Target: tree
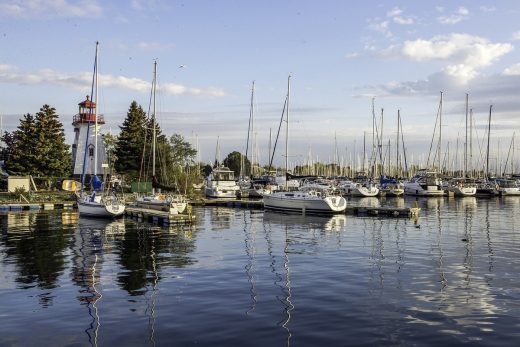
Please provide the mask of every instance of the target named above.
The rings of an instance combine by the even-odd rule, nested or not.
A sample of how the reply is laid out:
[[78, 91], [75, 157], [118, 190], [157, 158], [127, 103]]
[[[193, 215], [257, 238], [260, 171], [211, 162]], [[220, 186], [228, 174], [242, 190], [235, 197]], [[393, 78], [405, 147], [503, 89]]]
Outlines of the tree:
[[35, 173], [36, 169], [36, 163], [34, 154], [36, 145], [36, 122], [34, 116], [28, 113], [20, 120], [20, 124], [14, 132], [10, 133], [6, 132], [2, 138], [8, 147], [6, 151], [9, 157], [6, 163], [6, 169], [9, 174], [20, 175], [26, 175]]
[[37, 174], [44, 176], [57, 176], [61, 177], [69, 175], [71, 170], [71, 156], [69, 152], [69, 146], [65, 142], [65, 136], [63, 126], [54, 108], [45, 104], [35, 116], [36, 124], [36, 133], [37, 145], [34, 152], [34, 159], [36, 160]]
[[61, 177], [70, 175], [71, 166], [71, 157], [69, 151], [69, 146], [65, 142], [65, 136], [63, 126], [54, 108], [48, 105], [43, 105], [39, 112], [34, 116], [27, 114], [23, 116], [17, 129], [11, 133], [6, 132], [2, 138], [7, 147], [3, 152], [7, 156], [6, 169], [10, 174], [21, 175], [48, 176], [47, 177], [57, 176]]
[[128, 175], [130, 179], [134, 179], [138, 177], [140, 172], [146, 133], [146, 123], [147, 125], [146, 115], [141, 106], [135, 101], [133, 101], [130, 106], [126, 117], [123, 123], [120, 127], [121, 131], [118, 137], [115, 150], [116, 159], [114, 165], [117, 172], [119, 173]]
[[250, 172], [251, 163], [250, 163], [249, 159], [239, 152], [235, 151], [231, 152], [233, 153], [228, 154], [228, 156], [224, 159], [223, 164], [231, 170], [234, 171], [236, 177], [240, 176], [242, 165], [242, 160], [243, 162], [245, 167], [243, 168], [246, 172]]
[[103, 137], [103, 143], [106, 151], [109, 168], [109, 171], [112, 172], [114, 168], [114, 163], [116, 159], [116, 154], [117, 136], [115, 136], [111, 134], [104, 134]]
[[193, 164], [195, 158], [197, 154], [197, 150], [193, 148], [191, 144], [184, 139], [182, 135], [178, 134], [173, 134], [170, 138], [169, 142], [172, 148], [171, 154], [173, 165], [182, 166]]

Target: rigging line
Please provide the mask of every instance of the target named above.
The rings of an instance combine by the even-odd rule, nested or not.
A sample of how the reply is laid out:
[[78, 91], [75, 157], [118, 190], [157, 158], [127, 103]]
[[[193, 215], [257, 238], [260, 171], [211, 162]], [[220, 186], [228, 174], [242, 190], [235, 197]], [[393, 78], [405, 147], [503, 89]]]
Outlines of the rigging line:
[[269, 166], [269, 170], [270, 172], [272, 168], [272, 164], [274, 156], [276, 149], [277, 144], [279, 137], [280, 132], [283, 121], [284, 116], [287, 105], [288, 100], [288, 96], [286, 96], [286, 97], [283, 108], [279, 126], [277, 134], [273, 148], [273, 151], [270, 159]]
[[[433, 144], [435, 137], [437, 129], [437, 125], [439, 120], [439, 116], [441, 111], [441, 104], [439, 103], [436, 119], [433, 133], [431, 142], [426, 166], [429, 167], [431, 153], [433, 146]], [[435, 161], [435, 157], [434, 156], [433, 161]], [[439, 169], [440, 171], [440, 168]]]

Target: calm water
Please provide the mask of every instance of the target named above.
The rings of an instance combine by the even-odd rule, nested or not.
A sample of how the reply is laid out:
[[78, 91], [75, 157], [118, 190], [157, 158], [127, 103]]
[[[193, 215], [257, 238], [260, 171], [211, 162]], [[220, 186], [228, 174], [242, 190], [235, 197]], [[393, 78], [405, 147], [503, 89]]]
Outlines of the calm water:
[[[73, 211], [8, 213], [1, 215], [0, 256], [0, 346], [180, 346], [184, 345], [225, 346], [245, 345], [249, 346], [448, 345], [514, 345], [520, 340], [520, 198], [499, 198], [490, 200], [434, 198], [417, 200], [422, 210], [420, 220], [346, 216], [326, 218], [277, 214], [256, 210], [217, 208], [196, 208], [198, 220], [194, 226], [164, 228], [130, 219], [108, 222], [81, 218]], [[411, 206], [415, 200], [382, 200], [351, 200], [355, 203]]]

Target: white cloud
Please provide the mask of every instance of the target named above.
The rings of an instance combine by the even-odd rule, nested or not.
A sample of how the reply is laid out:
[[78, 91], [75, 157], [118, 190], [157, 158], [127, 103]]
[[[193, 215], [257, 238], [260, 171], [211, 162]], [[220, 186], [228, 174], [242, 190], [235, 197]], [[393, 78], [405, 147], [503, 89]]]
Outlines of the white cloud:
[[439, 23], [443, 24], [448, 25], [456, 24], [466, 19], [469, 15], [469, 11], [467, 8], [463, 7], [459, 7], [456, 12], [450, 15], [443, 16], [439, 16], [437, 19]]
[[368, 27], [369, 29], [380, 33], [389, 38], [393, 36], [393, 35], [389, 30], [389, 22], [388, 20], [384, 20], [382, 21], [378, 18], [373, 18], [375, 19], [370, 19], [368, 20], [369, 24]]
[[[62, 86], [83, 91], [88, 90], [91, 83], [92, 74], [87, 72], [71, 75], [63, 74], [53, 70], [46, 69], [33, 73], [19, 72], [16, 67], [9, 65], [0, 65], [0, 82], [17, 84], [30, 85], [44, 84]], [[150, 92], [150, 82], [139, 79], [122, 76], [104, 75], [99, 75], [99, 82], [101, 87], [113, 88], [127, 90], [132, 90], [145, 93]], [[226, 95], [222, 89], [212, 87], [204, 88], [194, 88], [172, 83], [164, 83], [159, 86], [160, 90], [169, 95], [187, 95], [198, 96], [221, 97]]]
[[170, 43], [150, 42], [140, 42], [136, 45], [139, 49], [148, 51], [155, 50], [153, 51], [170, 48], [174, 47], [174, 44]]
[[405, 41], [403, 44], [391, 46], [381, 52], [382, 56], [404, 57], [418, 62], [433, 61], [441, 61], [447, 64], [442, 72], [457, 79], [461, 84], [465, 84], [476, 76], [481, 69], [488, 66], [505, 54], [513, 50], [513, 46], [508, 43], [493, 43], [484, 38], [467, 34], [452, 34], [447, 36], [435, 36], [429, 40], [419, 39], [412, 41]]
[[403, 25], [409, 25], [414, 23], [414, 21], [413, 17], [409, 16], [403, 16], [403, 12], [400, 8], [396, 7], [393, 8], [393, 9], [387, 12], [387, 17], [391, 18], [393, 21], [395, 23]]
[[5, 0], [0, 6], [0, 16], [14, 17], [27, 19], [30, 18], [45, 19], [59, 17], [99, 17], [102, 13], [102, 7], [94, 0], [81, 0], [77, 1], [63, 0]]
[[480, 6], [479, 9], [483, 12], [487, 12], [487, 13], [496, 11], [496, 8], [492, 6]]
[[509, 76], [520, 76], [520, 63], [518, 63], [506, 68], [503, 72], [503, 74]]

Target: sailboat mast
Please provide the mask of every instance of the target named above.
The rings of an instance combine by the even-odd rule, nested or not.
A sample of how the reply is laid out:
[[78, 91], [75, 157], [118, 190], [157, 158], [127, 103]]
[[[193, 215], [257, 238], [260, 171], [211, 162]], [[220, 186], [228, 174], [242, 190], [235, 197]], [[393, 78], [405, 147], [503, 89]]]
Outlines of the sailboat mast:
[[400, 177], [399, 176], [399, 134], [399, 124], [400, 114], [400, 110], [398, 110], [398, 118], [397, 129], [396, 148], [396, 178]]
[[442, 131], [442, 109], [443, 97], [443, 93], [441, 90], [440, 94], [440, 98], [439, 115], [439, 132], [438, 151], [438, 167], [439, 173], [442, 173], [441, 164], [441, 155]]
[[470, 169], [470, 173], [471, 171], [470, 177], [474, 177], [473, 155], [472, 141], [473, 139], [473, 110], [471, 109], [469, 110], [470, 120], [470, 129], [469, 134], [470, 132], [469, 147], [469, 155]]
[[468, 159], [468, 154], [467, 156], [468, 148], [468, 100], [469, 96], [467, 92], [466, 95], [465, 114], [465, 137], [464, 156], [464, 169], [463, 178], [467, 178], [466, 177], [468, 169], [467, 165]]
[[[249, 150], [250, 136], [253, 132], [253, 123], [254, 109], [253, 111], [254, 105], [254, 91], [255, 81], [253, 81], [252, 84], [251, 94], [250, 107], [250, 115], [249, 119], [248, 130], [246, 148], [246, 158], [248, 158]], [[248, 174], [247, 171], [247, 167], [246, 170], [246, 175]], [[252, 157], [251, 163], [253, 162], [253, 158]]]
[[152, 99], [153, 103], [152, 114], [153, 131], [152, 136], [153, 141], [152, 142], [152, 177], [155, 178], [155, 174], [156, 152], [156, 101], [156, 93], [157, 65], [157, 61], [155, 61], [154, 64], [154, 73], [152, 91], [153, 89]]
[[486, 179], [488, 178], [489, 174], [489, 156], [490, 138], [490, 127], [491, 119], [492, 105], [490, 105], [488, 123], [488, 133], [487, 144], [486, 163], [486, 170], [485, 175]]
[[[290, 81], [291, 75], [289, 75], [288, 78], [287, 92], [287, 96], [286, 119], [286, 133], [285, 154], [285, 170], [287, 174], [288, 172], [289, 165], [288, 162], [288, 151], [289, 131], [289, 108], [290, 88]], [[286, 176], [285, 185], [285, 190], [288, 190], [288, 181]]]
[[99, 111], [98, 88], [98, 78], [99, 56], [99, 42], [96, 42], [96, 54], [95, 59], [96, 63], [95, 76], [95, 100], [96, 104], [95, 117], [95, 127], [94, 152], [94, 175], [97, 175], [98, 170], [97, 169], [98, 163], [97, 165], [98, 143], [98, 115]]

